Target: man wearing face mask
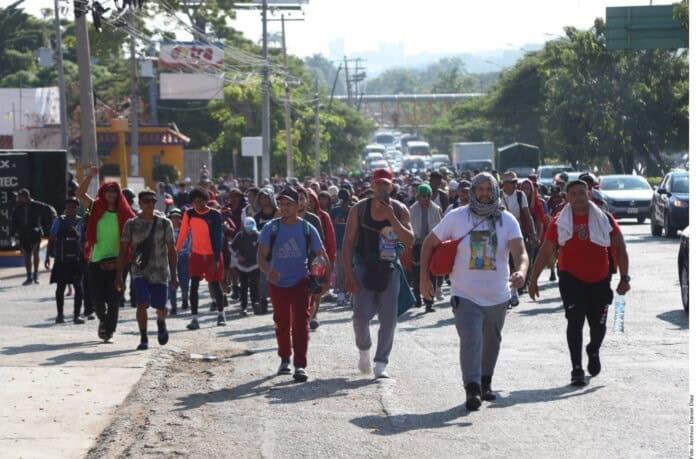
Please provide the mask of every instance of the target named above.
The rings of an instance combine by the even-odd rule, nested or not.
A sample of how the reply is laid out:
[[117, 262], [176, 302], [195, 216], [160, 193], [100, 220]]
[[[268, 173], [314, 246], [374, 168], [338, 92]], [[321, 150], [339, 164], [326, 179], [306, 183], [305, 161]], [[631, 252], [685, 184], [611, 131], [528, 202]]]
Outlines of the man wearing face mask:
[[375, 378], [388, 378], [387, 367], [396, 329], [401, 275], [397, 245], [412, 246], [414, 239], [408, 208], [399, 202], [390, 198], [393, 178], [391, 172], [385, 169], [377, 169], [373, 174], [371, 187], [374, 192], [374, 197], [362, 200], [350, 210], [343, 243], [342, 253], [346, 290], [353, 295], [353, 321], [356, 343], [359, 350], [359, 369], [364, 375], [370, 372], [370, 356], [371, 340], [369, 326], [373, 316], [378, 315], [380, 326], [373, 370]]
[[[519, 224], [512, 214], [499, 208], [499, 186], [494, 177], [487, 173], [481, 173], [473, 178], [469, 199], [470, 205], [453, 210], [436, 226], [423, 243], [420, 262], [428, 267], [434, 249], [442, 241], [460, 239], [450, 277], [452, 285], [452, 303], [456, 328], [460, 338], [460, 363], [466, 395], [466, 408], [470, 411], [478, 410], [482, 399], [489, 401], [496, 398], [491, 388], [491, 383], [500, 348], [502, 330], [511, 296], [510, 286], [517, 289], [524, 284], [528, 266], [528, 260]], [[420, 274], [421, 292], [425, 298], [432, 298], [434, 291], [428, 272], [424, 270]], [[509, 269], [508, 260], [511, 255], [514, 262], [514, 270]]]

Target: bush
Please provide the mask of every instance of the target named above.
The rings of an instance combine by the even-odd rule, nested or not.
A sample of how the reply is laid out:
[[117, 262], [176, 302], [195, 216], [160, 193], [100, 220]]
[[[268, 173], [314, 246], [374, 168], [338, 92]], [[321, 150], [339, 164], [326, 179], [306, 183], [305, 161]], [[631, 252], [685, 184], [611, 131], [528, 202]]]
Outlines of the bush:
[[166, 182], [167, 180], [171, 183], [176, 183], [179, 177], [179, 172], [176, 168], [171, 165], [167, 164], [159, 164], [161, 165], [154, 166], [152, 170], [152, 178], [157, 182]]

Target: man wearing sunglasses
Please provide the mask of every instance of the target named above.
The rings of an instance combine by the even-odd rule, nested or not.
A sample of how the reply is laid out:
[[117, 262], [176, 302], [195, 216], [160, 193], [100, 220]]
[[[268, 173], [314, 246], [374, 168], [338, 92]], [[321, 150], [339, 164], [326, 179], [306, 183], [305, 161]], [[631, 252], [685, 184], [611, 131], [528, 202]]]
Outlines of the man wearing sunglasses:
[[138, 350], [148, 350], [147, 321], [147, 308], [152, 306], [157, 312], [158, 343], [164, 346], [168, 341], [168, 332], [166, 327], [167, 303], [169, 287], [169, 281], [176, 290], [177, 280], [177, 254], [175, 249], [172, 223], [160, 212], [156, 212], [157, 195], [151, 190], [143, 190], [138, 196], [141, 212], [138, 216], [127, 221], [121, 235], [121, 244], [117, 266], [116, 287], [118, 291], [123, 291], [123, 278], [122, 274], [125, 264], [125, 255], [132, 252], [131, 272], [137, 307], [136, 315], [141, 338]]

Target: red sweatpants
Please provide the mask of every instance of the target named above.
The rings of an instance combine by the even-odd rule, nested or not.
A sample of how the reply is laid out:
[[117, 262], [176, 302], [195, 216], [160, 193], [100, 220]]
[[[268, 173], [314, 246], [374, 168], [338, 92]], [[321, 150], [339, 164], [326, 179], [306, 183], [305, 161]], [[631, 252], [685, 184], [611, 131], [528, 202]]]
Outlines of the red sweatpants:
[[310, 304], [309, 299], [308, 282], [306, 278], [294, 287], [284, 288], [268, 284], [269, 293], [273, 307], [273, 316], [275, 324], [275, 330], [278, 346], [278, 355], [283, 359], [289, 359], [294, 354], [293, 363], [294, 367], [307, 367], [307, 354], [309, 335]]

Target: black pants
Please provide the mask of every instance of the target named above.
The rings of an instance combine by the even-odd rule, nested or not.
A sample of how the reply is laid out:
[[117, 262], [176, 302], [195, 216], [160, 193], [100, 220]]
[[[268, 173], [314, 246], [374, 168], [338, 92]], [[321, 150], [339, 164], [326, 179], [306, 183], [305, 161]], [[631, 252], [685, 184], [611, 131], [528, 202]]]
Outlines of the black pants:
[[[195, 277], [191, 277], [190, 293], [190, 300], [191, 312], [194, 316], [198, 314], [198, 310], [199, 296], [198, 292], [201, 278]], [[209, 284], [210, 290], [213, 296], [213, 299], [217, 307], [219, 312], [222, 312], [224, 307], [223, 294], [220, 282], [210, 282]]]
[[588, 283], [578, 280], [567, 272], [561, 270], [558, 274], [559, 288], [563, 302], [567, 324], [567, 329], [566, 333], [573, 369], [582, 368], [582, 357], [583, 329], [586, 318], [590, 328], [590, 342], [588, 346], [588, 353], [598, 353], [606, 333], [606, 326], [608, 309], [613, 299], [613, 295], [610, 284], [610, 277], [598, 283]]
[[116, 274], [115, 270], [110, 271], [102, 269], [98, 263], [90, 263], [88, 271], [89, 287], [93, 306], [98, 318], [102, 322], [107, 333], [112, 334], [115, 332], [118, 320], [118, 312], [122, 299], [122, 294], [116, 290], [114, 283]]
[[94, 313], [94, 310], [91, 296], [91, 292], [89, 286], [89, 279], [88, 281], [89, 275], [88, 270], [83, 274], [81, 282], [83, 295], [84, 311], [84, 315], [88, 316]]
[[247, 309], [249, 296], [250, 295], [252, 304], [258, 303], [260, 269], [257, 269], [249, 272], [239, 271], [239, 278], [241, 286], [240, 305], [242, 310]]
[[[72, 283], [74, 290], [74, 319], [78, 318], [81, 310], [83, 298], [82, 282], [80, 281]], [[64, 294], [68, 283], [64, 282], [57, 282], [56, 290], [55, 294], [56, 298], [57, 314], [62, 317], [64, 313]]]

